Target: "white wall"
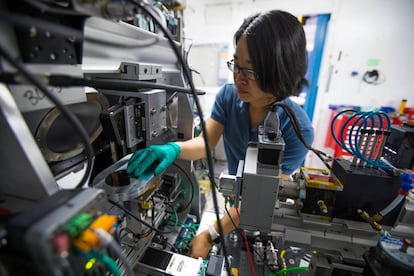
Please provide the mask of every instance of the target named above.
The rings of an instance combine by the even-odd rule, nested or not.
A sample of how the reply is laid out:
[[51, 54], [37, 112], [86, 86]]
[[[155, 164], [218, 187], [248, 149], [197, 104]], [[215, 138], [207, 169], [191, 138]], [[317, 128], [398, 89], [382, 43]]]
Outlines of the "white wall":
[[[413, 74], [414, 55], [412, 51], [414, 44], [414, 29], [412, 24], [414, 8], [414, 1], [410, 0], [281, 0], [274, 1], [268, 0], [245, 1], [187, 0], [187, 8], [185, 14], [185, 36], [193, 39], [193, 43], [226, 42], [232, 45], [232, 36], [244, 17], [254, 12], [273, 9], [280, 9], [288, 11], [295, 15], [310, 15], [327, 13], [331, 15], [318, 84], [319, 88], [313, 121], [316, 132], [316, 138], [314, 144], [316, 148], [323, 149], [330, 111], [328, 108], [329, 104], [350, 104], [368, 107], [392, 106], [397, 108], [402, 98], [408, 99], [408, 106], [414, 106], [414, 97], [411, 78]], [[377, 69], [385, 78], [385, 82], [379, 85], [370, 85], [361, 81], [364, 71]], [[307, 165], [314, 166], [314, 159], [311, 155]], [[379, 64], [372, 66], [367, 63], [373, 60]], [[354, 77], [350, 76], [353, 71], [359, 74]]]
[[[414, 9], [414, 1], [408, 0], [367, 0], [363, 1], [353, 0], [338, 1], [338, 8], [333, 11], [318, 84], [319, 88], [317, 101], [313, 120], [316, 132], [315, 147], [322, 149], [329, 123], [328, 119], [330, 114], [329, 104], [340, 104], [359, 105], [365, 107], [393, 106], [397, 109], [402, 99], [408, 99], [408, 106], [414, 106], [414, 94], [412, 90], [413, 85], [410, 77], [413, 73], [414, 56], [412, 50], [414, 43], [414, 30], [412, 26], [412, 13]], [[384, 83], [377, 85], [370, 85], [361, 81], [364, 71], [378, 69], [385, 79]], [[319, 163], [315, 161], [315, 156], [309, 155], [308, 163], [312, 166]], [[369, 66], [368, 62], [373, 59], [378, 62], [378, 66]], [[359, 72], [355, 78], [350, 75], [352, 71]]]

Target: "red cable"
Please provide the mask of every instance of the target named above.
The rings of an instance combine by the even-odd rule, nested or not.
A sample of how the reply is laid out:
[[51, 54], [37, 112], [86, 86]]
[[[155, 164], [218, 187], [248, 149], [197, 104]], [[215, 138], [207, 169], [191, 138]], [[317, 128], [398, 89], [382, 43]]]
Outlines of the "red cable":
[[[240, 229], [242, 230], [242, 234], [245, 242], [245, 244], [247, 251], [249, 263], [251, 271], [253, 275], [254, 276], [256, 276], [257, 275], [255, 271], [255, 270], [251, 253], [246, 234], [244, 230], [245, 229]], [[237, 208], [235, 208], [239, 217], [240, 219], [240, 215], [239, 212]]]

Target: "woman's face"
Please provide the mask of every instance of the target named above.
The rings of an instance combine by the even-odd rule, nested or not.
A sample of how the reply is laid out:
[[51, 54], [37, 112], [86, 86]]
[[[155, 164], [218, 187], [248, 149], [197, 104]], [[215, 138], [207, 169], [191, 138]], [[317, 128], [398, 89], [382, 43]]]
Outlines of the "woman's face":
[[[234, 81], [237, 88], [239, 98], [244, 102], [249, 103], [255, 105], [268, 105], [270, 100], [271, 102], [274, 98], [271, 94], [266, 93], [260, 89], [256, 80], [252, 80], [246, 77], [242, 72], [234, 73], [233, 74]], [[239, 39], [234, 56], [234, 60], [235, 66], [248, 69], [253, 70], [253, 67], [249, 55], [247, 46], [247, 42], [245, 36], [243, 36]]]

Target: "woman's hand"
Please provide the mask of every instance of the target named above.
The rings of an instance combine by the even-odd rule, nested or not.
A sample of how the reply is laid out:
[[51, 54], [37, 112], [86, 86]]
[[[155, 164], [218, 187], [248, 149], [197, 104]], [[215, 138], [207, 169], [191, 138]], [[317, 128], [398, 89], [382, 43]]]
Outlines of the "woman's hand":
[[202, 232], [193, 239], [190, 243], [190, 249], [188, 253], [188, 256], [195, 258], [199, 258], [200, 257], [204, 259], [206, 259], [212, 247], [212, 241], [209, 233], [208, 230]]
[[181, 149], [175, 142], [169, 142], [163, 145], [152, 145], [144, 149], [137, 150], [132, 156], [129, 161], [127, 169], [127, 173], [130, 177], [139, 179], [138, 178], [154, 163], [158, 164], [157, 165], [154, 171], [154, 175], [157, 176], [161, 175], [178, 157], [180, 155]]

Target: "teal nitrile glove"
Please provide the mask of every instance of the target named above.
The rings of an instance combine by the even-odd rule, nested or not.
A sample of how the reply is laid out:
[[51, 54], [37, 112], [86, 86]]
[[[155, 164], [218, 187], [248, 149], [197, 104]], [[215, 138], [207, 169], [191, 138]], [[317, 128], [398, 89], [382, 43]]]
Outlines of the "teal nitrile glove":
[[154, 171], [154, 175], [158, 176], [164, 172], [167, 168], [169, 166], [177, 159], [181, 152], [181, 148], [175, 142], [169, 142], [163, 145], [152, 145], [147, 148], [136, 151], [132, 156], [129, 161], [127, 169], [127, 174], [131, 177], [135, 178], [139, 178], [145, 170], [146, 171], [154, 162], [158, 161], [159, 164], [156, 167]]

